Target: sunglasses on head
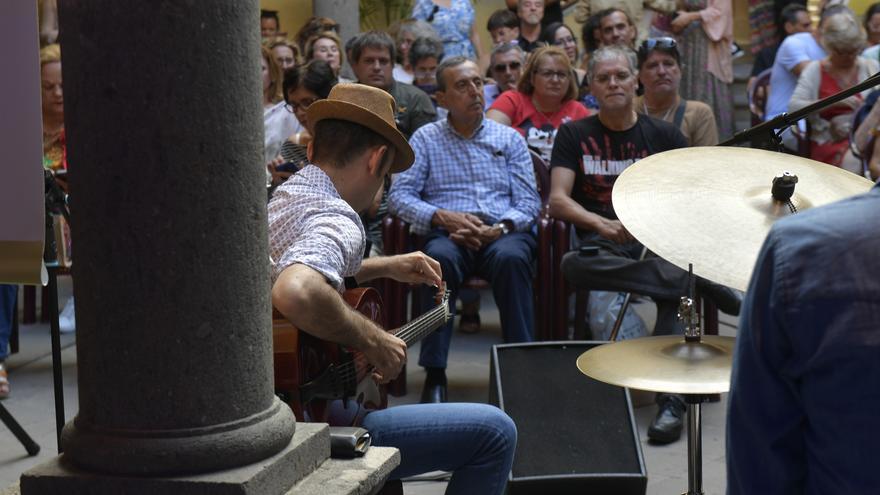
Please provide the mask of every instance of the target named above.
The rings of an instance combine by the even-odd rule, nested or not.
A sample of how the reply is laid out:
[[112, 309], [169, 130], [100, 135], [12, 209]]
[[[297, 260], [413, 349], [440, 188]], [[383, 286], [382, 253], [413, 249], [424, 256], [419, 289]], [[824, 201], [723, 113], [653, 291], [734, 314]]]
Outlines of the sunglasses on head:
[[658, 38], [649, 38], [643, 41], [641, 45], [640, 49], [646, 52], [650, 51], [656, 48], [663, 49], [672, 49], [677, 47], [677, 43], [675, 39], [670, 37], [662, 37]]

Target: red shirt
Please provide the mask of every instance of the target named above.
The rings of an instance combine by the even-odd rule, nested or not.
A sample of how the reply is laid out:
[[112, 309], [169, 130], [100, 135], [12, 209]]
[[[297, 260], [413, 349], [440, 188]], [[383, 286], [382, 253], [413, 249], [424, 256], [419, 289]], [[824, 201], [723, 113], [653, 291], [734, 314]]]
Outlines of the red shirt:
[[539, 153], [543, 159], [549, 163], [551, 153], [557, 129], [564, 123], [590, 116], [590, 111], [579, 102], [575, 100], [566, 101], [556, 112], [549, 114], [538, 111], [533, 104], [530, 96], [515, 90], [509, 90], [502, 93], [494, 102], [490, 108], [500, 111], [510, 118], [512, 127], [518, 130], [525, 138], [529, 147]]

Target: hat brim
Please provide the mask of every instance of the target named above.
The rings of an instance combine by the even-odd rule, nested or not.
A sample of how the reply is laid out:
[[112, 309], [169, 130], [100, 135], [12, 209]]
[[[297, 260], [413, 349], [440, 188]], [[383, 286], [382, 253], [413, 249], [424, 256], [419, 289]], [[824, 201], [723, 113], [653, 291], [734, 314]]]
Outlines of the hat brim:
[[396, 149], [395, 158], [391, 168], [391, 173], [398, 173], [404, 171], [410, 167], [414, 161], [414, 153], [405, 136], [395, 127], [390, 125], [380, 117], [371, 111], [365, 108], [349, 102], [329, 99], [324, 99], [315, 102], [309, 106], [307, 113], [309, 122], [313, 125], [323, 119], [335, 119], [348, 121], [362, 125], [386, 138]]

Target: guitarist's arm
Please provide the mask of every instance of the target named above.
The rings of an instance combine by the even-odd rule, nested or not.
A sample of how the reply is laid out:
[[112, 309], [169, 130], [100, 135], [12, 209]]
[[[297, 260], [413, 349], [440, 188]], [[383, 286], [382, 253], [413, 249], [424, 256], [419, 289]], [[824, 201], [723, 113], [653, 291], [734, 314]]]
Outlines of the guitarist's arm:
[[405, 254], [392, 256], [369, 257], [363, 260], [360, 270], [355, 277], [359, 284], [373, 279], [385, 277], [406, 283], [433, 285], [439, 287], [442, 279], [442, 273], [440, 263], [421, 252], [413, 252]]
[[327, 281], [321, 273], [303, 264], [293, 264], [282, 271], [272, 288], [272, 303], [296, 328], [305, 329], [311, 334], [321, 339], [351, 347], [360, 350], [374, 367], [377, 380], [381, 382], [387, 382], [397, 377], [406, 361], [406, 344], [400, 339], [385, 331], [364, 316], [347, 305], [339, 294]]

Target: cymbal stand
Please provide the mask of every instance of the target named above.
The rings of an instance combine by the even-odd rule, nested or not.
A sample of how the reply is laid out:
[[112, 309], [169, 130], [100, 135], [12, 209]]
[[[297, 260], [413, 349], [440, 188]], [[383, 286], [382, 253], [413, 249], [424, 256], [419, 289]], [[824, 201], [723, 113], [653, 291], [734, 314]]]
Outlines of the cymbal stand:
[[[702, 478], [702, 448], [701, 403], [709, 401], [709, 396], [697, 394], [684, 394], [687, 410], [688, 422], [687, 426], [688, 446], [688, 491], [683, 495], [703, 495]], [[695, 279], [692, 264], [689, 264], [689, 293], [687, 297], [681, 297], [678, 316], [685, 324], [685, 341], [689, 343], [700, 343], [702, 334], [696, 312], [695, 295]]]

